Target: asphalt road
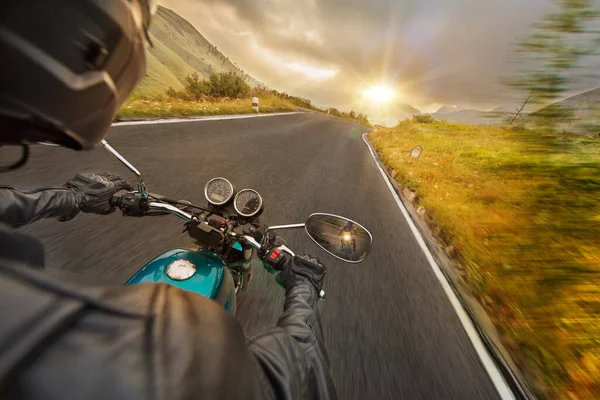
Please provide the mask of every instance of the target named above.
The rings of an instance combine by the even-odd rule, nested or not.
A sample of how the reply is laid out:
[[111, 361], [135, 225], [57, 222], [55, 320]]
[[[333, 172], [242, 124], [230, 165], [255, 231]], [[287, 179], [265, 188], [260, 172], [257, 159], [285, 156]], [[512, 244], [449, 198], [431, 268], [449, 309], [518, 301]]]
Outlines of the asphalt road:
[[[303, 222], [313, 211], [344, 215], [364, 225], [374, 236], [372, 252], [363, 264], [346, 264], [326, 254], [301, 231], [291, 231], [284, 234], [291, 249], [316, 254], [329, 268], [326, 299], [322, 305], [322, 319], [334, 377], [341, 399], [478, 399], [499, 398], [448, 300], [389, 191], [361, 137], [366, 128], [339, 119], [316, 114], [293, 115], [229, 120], [115, 127], [107, 139], [141, 171], [151, 191], [200, 203], [204, 201], [203, 186], [212, 177], [225, 176], [238, 188], [251, 187], [263, 194], [266, 210], [261, 218], [263, 223], [278, 224]], [[46, 246], [47, 268], [64, 268], [93, 274], [122, 283], [140, 267], [162, 251], [177, 246], [191, 246], [192, 242], [182, 231], [180, 221], [170, 216], [139, 219], [123, 217], [116, 213], [108, 216], [81, 215], [71, 222], [41, 221], [23, 229], [42, 238]], [[64, 184], [77, 171], [108, 171], [134, 178], [102, 148], [84, 154], [57, 148], [33, 147], [31, 162], [21, 170], [1, 176], [2, 183], [21, 187]], [[239, 296], [238, 317], [248, 334], [275, 324], [283, 303], [283, 292], [265, 272], [255, 268], [256, 276], [249, 291]]]

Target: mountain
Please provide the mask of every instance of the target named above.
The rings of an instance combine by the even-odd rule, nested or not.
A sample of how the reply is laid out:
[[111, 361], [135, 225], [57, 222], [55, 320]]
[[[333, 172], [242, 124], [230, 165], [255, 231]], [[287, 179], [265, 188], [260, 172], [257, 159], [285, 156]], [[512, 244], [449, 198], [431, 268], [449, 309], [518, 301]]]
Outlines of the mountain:
[[600, 134], [600, 87], [592, 90], [570, 97], [562, 101], [552, 104], [526, 116], [521, 122], [524, 126], [534, 126], [536, 117], [542, 116], [545, 114], [550, 114], [559, 109], [571, 110], [571, 116], [557, 124], [557, 129], [585, 135], [594, 136]]
[[353, 108], [367, 114], [369, 118], [369, 120], [380, 125], [389, 127], [397, 125], [400, 121], [412, 118], [413, 115], [419, 115], [423, 112], [409, 104], [397, 102], [383, 105], [371, 102], [369, 103], [362, 102], [354, 105]]
[[400, 113], [407, 114], [408, 116], [419, 115], [423, 113], [418, 109], [409, 104], [400, 104], [398, 108]]
[[435, 112], [437, 113], [435, 114], [446, 114], [453, 113], [459, 111], [457, 107], [453, 106], [443, 106]]
[[509, 105], [511, 104], [504, 104], [492, 110], [491, 112], [504, 113], [515, 113], [517, 108], [519, 108], [519, 105], [517, 104]]
[[159, 6], [150, 29], [149, 36], [153, 46], [149, 48], [147, 60], [147, 73], [134, 93], [140, 96], [150, 96], [162, 94], [170, 87], [181, 89], [187, 75], [196, 72], [206, 79], [213, 73], [232, 72], [242, 77], [251, 86], [256, 86], [261, 83], [250, 76], [232, 62], [205, 38], [186, 20], [171, 10], [164, 7]]
[[569, 109], [574, 113], [574, 119], [581, 120], [598, 120], [600, 108], [600, 87], [571, 97], [570, 97], [562, 101], [555, 103], [540, 110], [531, 115], [539, 115], [558, 107]]

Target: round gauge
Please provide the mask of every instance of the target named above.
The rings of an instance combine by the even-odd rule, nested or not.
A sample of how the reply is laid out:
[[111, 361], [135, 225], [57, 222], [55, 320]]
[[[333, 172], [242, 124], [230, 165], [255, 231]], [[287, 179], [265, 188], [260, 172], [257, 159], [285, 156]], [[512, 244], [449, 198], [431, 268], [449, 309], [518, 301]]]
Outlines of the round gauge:
[[250, 189], [243, 189], [235, 195], [234, 204], [234, 208], [241, 216], [246, 217], [252, 217], [258, 214], [262, 207], [263, 201], [259, 193], [254, 190]]
[[227, 179], [223, 178], [214, 178], [207, 183], [205, 187], [205, 196], [209, 203], [217, 206], [222, 205], [230, 201], [234, 194], [234, 190], [233, 186]]

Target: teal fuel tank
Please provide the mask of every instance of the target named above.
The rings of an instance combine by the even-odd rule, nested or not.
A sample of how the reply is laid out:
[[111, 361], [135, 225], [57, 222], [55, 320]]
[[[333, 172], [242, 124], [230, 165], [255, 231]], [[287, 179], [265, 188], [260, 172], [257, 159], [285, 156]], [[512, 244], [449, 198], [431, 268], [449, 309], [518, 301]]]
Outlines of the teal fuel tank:
[[195, 251], [186, 249], [172, 249], [160, 255], [148, 263], [126, 281], [125, 285], [133, 285], [143, 283], [167, 283], [185, 290], [199, 294], [212, 299], [223, 305], [228, 312], [235, 313], [236, 303], [233, 279], [224, 260], [217, 255], [207, 250], [199, 249]]

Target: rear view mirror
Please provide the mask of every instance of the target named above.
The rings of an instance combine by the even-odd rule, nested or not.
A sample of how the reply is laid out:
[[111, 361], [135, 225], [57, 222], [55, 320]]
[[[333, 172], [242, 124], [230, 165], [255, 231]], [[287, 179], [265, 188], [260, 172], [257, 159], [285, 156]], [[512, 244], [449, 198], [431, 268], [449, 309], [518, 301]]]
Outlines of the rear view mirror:
[[305, 223], [305, 228], [308, 235], [322, 248], [334, 256], [344, 261], [354, 263], [360, 263], [365, 259], [371, 248], [372, 244], [372, 236], [370, 232], [361, 225], [353, 221], [343, 217], [329, 214], [317, 213], [311, 215]]

